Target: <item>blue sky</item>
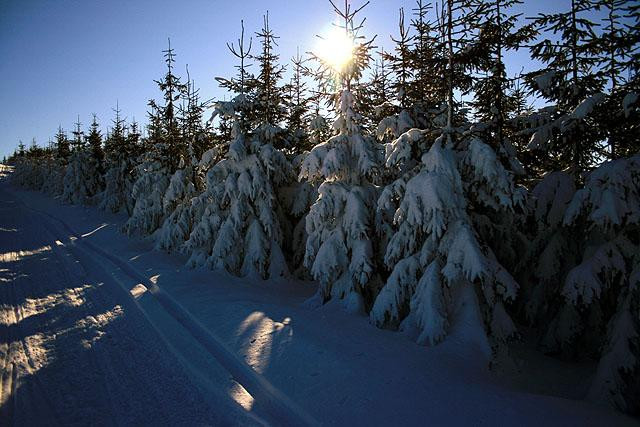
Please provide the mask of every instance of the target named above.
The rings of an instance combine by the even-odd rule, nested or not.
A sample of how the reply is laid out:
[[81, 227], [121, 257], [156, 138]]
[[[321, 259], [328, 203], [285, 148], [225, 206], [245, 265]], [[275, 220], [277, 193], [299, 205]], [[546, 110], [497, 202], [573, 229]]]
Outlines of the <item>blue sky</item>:
[[[90, 122], [92, 113], [96, 113], [103, 128], [109, 125], [117, 101], [126, 118], [145, 122], [146, 100], [160, 96], [153, 80], [161, 77], [165, 71], [161, 51], [166, 48], [168, 36], [177, 54], [177, 70], [184, 76], [184, 66], [188, 63], [190, 73], [204, 98], [222, 97], [224, 93], [217, 87], [214, 76], [232, 76], [234, 62], [224, 43], [235, 40], [239, 34], [240, 20], [244, 18], [246, 31], [251, 34], [260, 29], [263, 14], [269, 9], [271, 27], [281, 37], [279, 51], [283, 60], [295, 55], [297, 45], [303, 53], [313, 48], [316, 34], [322, 33], [333, 17], [329, 3], [325, 0], [275, 0], [271, 1], [245, 0], [226, 1], [218, 0], [179, 1], [159, 0], [112, 0], [108, 1], [74, 0], [0, 0], [0, 108], [0, 157], [11, 153], [20, 139], [28, 145], [33, 137], [42, 146], [53, 136], [59, 124], [70, 131], [78, 114], [85, 127]], [[398, 7], [404, 7], [408, 16], [415, 1], [373, 0], [363, 13], [367, 18], [365, 35], [379, 34], [375, 44], [391, 47], [389, 34], [396, 34]], [[524, 11], [529, 15], [570, 4], [569, 0], [528, 0]], [[526, 60], [526, 53], [510, 58], [512, 68], [519, 68]]]

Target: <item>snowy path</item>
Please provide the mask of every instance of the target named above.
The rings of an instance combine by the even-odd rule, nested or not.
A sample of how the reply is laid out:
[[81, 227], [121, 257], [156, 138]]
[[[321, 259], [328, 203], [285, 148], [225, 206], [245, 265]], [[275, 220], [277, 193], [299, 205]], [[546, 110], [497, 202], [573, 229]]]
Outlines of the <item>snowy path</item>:
[[364, 318], [348, 315], [333, 306], [311, 311], [300, 304], [312, 290], [302, 284], [254, 282], [208, 271], [187, 271], [179, 258], [151, 251], [148, 243], [125, 238], [116, 231], [121, 217], [103, 214], [91, 208], [64, 206], [44, 195], [16, 190], [2, 181], [0, 185], [0, 383], [0, 419], [2, 425], [67, 424], [114, 424], [211, 425], [268, 423], [278, 425], [303, 425], [317, 420], [323, 424], [380, 425], [402, 424], [465, 425], [616, 425], [631, 424], [630, 420], [581, 402], [508, 390], [494, 382], [474, 355], [472, 343], [462, 334], [435, 348], [418, 347], [400, 334], [373, 328]]
[[[2, 373], [0, 392], [1, 419], [15, 425], [52, 424], [233, 424], [244, 421], [251, 423], [244, 410], [228, 397], [221, 394], [203, 392], [192, 383], [181, 364], [135, 301], [120, 285], [124, 283], [137, 284], [129, 277], [117, 276], [104, 262], [76, 243], [68, 232], [64, 232], [45, 216], [27, 208], [5, 191], [0, 193], [3, 202], [0, 212], [1, 237], [0, 280], [2, 339], [0, 350]], [[222, 368], [217, 368], [223, 384], [233, 388], [232, 380]]]

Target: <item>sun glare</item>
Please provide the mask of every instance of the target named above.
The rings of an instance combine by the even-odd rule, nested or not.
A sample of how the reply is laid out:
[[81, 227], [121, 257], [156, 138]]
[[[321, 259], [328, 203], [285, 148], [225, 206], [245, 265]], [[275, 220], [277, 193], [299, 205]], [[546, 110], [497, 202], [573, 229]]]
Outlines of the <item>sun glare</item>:
[[326, 35], [318, 39], [318, 43], [315, 52], [317, 56], [328, 64], [337, 72], [341, 72], [345, 67], [353, 59], [354, 44], [353, 39], [346, 34], [344, 30], [338, 27], [332, 27]]

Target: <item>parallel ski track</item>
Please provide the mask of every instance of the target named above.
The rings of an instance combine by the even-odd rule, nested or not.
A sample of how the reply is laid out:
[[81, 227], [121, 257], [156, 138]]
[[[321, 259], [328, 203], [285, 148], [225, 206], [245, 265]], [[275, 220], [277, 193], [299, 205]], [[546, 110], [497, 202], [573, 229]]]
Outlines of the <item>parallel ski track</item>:
[[[206, 328], [175, 300], [158, 286], [133, 268], [128, 263], [98, 247], [84, 238], [74, 230], [63, 220], [43, 211], [31, 207], [20, 201], [23, 206], [40, 216], [51, 225], [51, 220], [57, 222], [72, 239], [72, 245], [78, 244], [77, 248], [82, 250], [89, 257], [93, 254], [122, 272], [136, 282], [144, 285], [147, 289], [149, 294], [159, 303], [170, 316], [182, 325], [184, 329], [224, 367], [229, 373], [255, 400], [268, 414], [269, 418], [279, 425], [319, 425], [319, 423], [288, 397], [243, 361], [219, 339], [210, 331]], [[151, 322], [152, 317], [138, 303], [135, 304]]]

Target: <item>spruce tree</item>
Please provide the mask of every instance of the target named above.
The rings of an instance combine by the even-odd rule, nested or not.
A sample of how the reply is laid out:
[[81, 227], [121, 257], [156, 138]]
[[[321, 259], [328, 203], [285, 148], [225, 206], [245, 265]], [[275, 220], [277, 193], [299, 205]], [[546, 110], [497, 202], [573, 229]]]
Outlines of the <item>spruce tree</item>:
[[24, 157], [26, 154], [26, 147], [22, 140], [19, 140], [18, 148], [17, 153], [17, 157]]
[[22, 140], [19, 140], [18, 146], [14, 154], [15, 162], [15, 172], [11, 178], [12, 182], [18, 185], [30, 188], [34, 173], [33, 163], [29, 157], [26, 147]]
[[105, 161], [107, 162], [111, 159], [115, 157], [118, 151], [122, 150], [123, 141], [126, 135], [126, 119], [121, 116], [121, 111], [118, 102], [113, 110], [116, 116], [112, 120], [112, 127], [110, 132], [105, 139], [104, 146]]
[[395, 39], [392, 35], [391, 39], [394, 43], [394, 53], [382, 53], [380, 76], [374, 71], [373, 90], [384, 81], [382, 64], [388, 63], [390, 81], [389, 88], [391, 90], [390, 99], [394, 100], [395, 104], [387, 103], [382, 105], [388, 106], [379, 111], [380, 115], [376, 115], [377, 123], [377, 137], [385, 142], [396, 138], [411, 128], [417, 126], [418, 122], [424, 115], [420, 109], [421, 105], [416, 102], [418, 84], [415, 78], [415, 73], [421, 73], [413, 47], [416, 41], [415, 36], [409, 34], [410, 28], [405, 24], [404, 9], [400, 8], [399, 12], [398, 31], [399, 35]]
[[403, 8], [399, 8], [399, 24], [398, 22], [399, 35], [397, 39], [391, 38], [395, 43], [395, 55], [389, 57], [392, 61], [392, 68], [396, 79], [392, 86], [395, 89], [397, 98], [401, 109], [407, 108], [409, 101], [409, 83], [412, 78], [412, 72], [410, 66], [409, 52], [412, 39], [408, 34], [408, 28], [405, 24]]
[[[220, 87], [236, 95], [232, 103], [224, 104], [220, 104], [221, 106], [225, 105], [232, 106], [236, 114], [222, 114], [222, 119], [226, 119], [233, 122], [232, 128], [236, 126], [243, 132], [248, 130], [251, 126], [248, 116], [249, 112], [252, 108], [252, 87], [256, 86], [253, 84], [254, 76], [248, 71], [252, 65], [249, 61], [252, 57], [251, 53], [252, 47], [252, 37], [246, 44], [244, 37], [244, 23], [241, 19], [241, 35], [236, 44], [231, 43], [227, 43], [227, 47], [233, 56], [237, 58], [239, 63], [234, 66], [237, 70], [237, 75], [229, 79], [222, 77], [216, 77]], [[231, 120], [233, 116], [237, 116], [237, 120]]]
[[389, 68], [386, 57], [387, 53], [381, 47], [373, 67], [370, 88], [372, 94], [373, 116], [374, 123], [379, 123], [383, 118], [392, 114], [395, 108], [392, 103], [393, 99], [390, 77], [392, 72]]
[[429, 121], [433, 121], [434, 115], [438, 114], [445, 101], [445, 87], [442, 83], [442, 78], [445, 74], [445, 61], [442, 41], [438, 36], [438, 22], [428, 18], [428, 13], [434, 9], [431, 3], [425, 3], [421, 0], [417, 0], [410, 26], [414, 30], [413, 42], [409, 52], [409, 58], [413, 76], [408, 88], [411, 101], [414, 106], [415, 118], [422, 128], [429, 127]]
[[102, 137], [96, 115], [94, 114], [88, 135], [86, 137], [86, 142], [89, 152], [89, 169], [91, 172], [88, 178], [87, 186], [92, 197], [104, 190], [104, 151], [102, 145]]
[[124, 226], [124, 231], [130, 235], [149, 235], [158, 229], [166, 218], [172, 212], [167, 212], [163, 203], [163, 198], [169, 186], [171, 177], [177, 170], [184, 166], [188, 146], [182, 134], [176, 113], [176, 103], [186, 91], [186, 87], [173, 72], [175, 55], [169, 40], [169, 46], [163, 52], [167, 68], [167, 72], [162, 80], [156, 80], [156, 84], [163, 94], [164, 104], [160, 105], [152, 99], [148, 103], [150, 110], [149, 114], [148, 136], [143, 143], [144, 147], [143, 159], [136, 170], [137, 179], [132, 190], [135, 203], [131, 216]]
[[71, 143], [72, 151], [65, 173], [63, 181], [64, 185], [62, 196], [62, 200], [67, 203], [78, 204], [90, 204], [94, 202], [94, 197], [99, 187], [95, 170], [96, 166], [93, 161], [90, 149], [86, 143], [85, 133], [82, 130], [79, 115], [73, 133], [74, 138]]
[[[416, 126], [415, 116], [413, 108], [414, 104], [411, 97], [410, 86], [413, 74], [416, 70], [411, 67], [410, 49], [413, 38], [408, 35], [408, 30], [404, 23], [404, 13], [401, 7], [399, 22], [399, 38], [392, 38], [395, 44], [395, 55], [381, 51], [380, 60], [380, 69], [379, 74], [374, 68], [372, 88], [376, 93], [385, 94], [386, 77], [394, 77], [389, 83], [388, 88], [391, 92], [388, 99], [394, 100], [396, 104], [379, 99], [382, 103], [379, 108], [381, 113], [388, 113], [377, 116], [378, 122], [376, 132], [378, 138], [381, 142], [388, 143], [397, 138], [403, 133]], [[389, 62], [389, 72], [385, 77], [384, 62]], [[385, 174], [390, 175], [387, 170]]]
[[[504, 348], [499, 344], [515, 334], [515, 326], [507, 311], [509, 304], [516, 296], [518, 285], [508, 271], [515, 258], [513, 249], [520, 241], [509, 233], [513, 231], [513, 210], [522, 209], [525, 191], [514, 184], [512, 171], [500, 162], [498, 155], [484, 139], [482, 133], [468, 123], [454, 98], [454, 92], [469, 88], [470, 80], [463, 72], [473, 65], [472, 45], [478, 38], [468, 21], [474, 22], [479, 15], [469, 2], [449, 0], [439, 21], [446, 52], [446, 120], [439, 129], [409, 129], [386, 146], [386, 167], [397, 177], [384, 188], [378, 200], [378, 213], [386, 227], [381, 232], [390, 236], [384, 252], [384, 261], [390, 273], [370, 312], [370, 319], [375, 325], [398, 328], [421, 344], [439, 343], [457, 323], [463, 322], [479, 331], [485, 330], [488, 341], [478, 334], [473, 344], [479, 346], [487, 360], [491, 358], [491, 349]], [[468, 322], [472, 319], [482, 320], [472, 326]]]
[[633, 155], [640, 150], [640, 138], [637, 131], [640, 127], [640, 114], [638, 114], [640, 103], [638, 92], [640, 88], [638, 76], [638, 63], [640, 47], [640, 7], [621, 0], [599, 0], [595, 4], [604, 14], [600, 26], [601, 30], [594, 42], [598, 60], [598, 72], [605, 81], [608, 92], [608, 96], [597, 117], [598, 125], [605, 129], [608, 146], [608, 157], [614, 159]]
[[178, 169], [172, 175], [162, 201], [166, 217], [161, 227], [156, 233], [156, 248], [171, 251], [182, 245], [188, 238], [199, 210], [194, 210], [194, 199], [204, 188], [204, 174], [210, 166], [210, 160], [199, 160], [204, 157], [214, 158], [216, 155], [207, 150], [209, 143], [208, 133], [202, 122], [202, 114], [207, 105], [199, 101], [198, 91], [190, 77], [187, 69], [188, 80], [185, 98], [181, 106], [179, 119], [181, 124], [183, 137], [186, 141], [187, 147], [187, 155], [181, 162]]
[[309, 114], [309, 98], [307, 92], [307, 84], [304, 80], [304, 76], [306, 72], [304, 61], [298, 50], [295, 56], [291, 60], [293, 70], [293, 74], [290, 82], [287, 86], [285, 96], [285, 104], [287, 108], [286, 127], [291, 153], [295, 155], [303, 153], [311, 148], [309, 138], [308, 130], [306, 122]]
[[487, 126], [487, 142], [500, 152], [507, 150], [506, 144], [510, 144], [506, 138], [516, 130], [509, 127], [509, 121], [520, 106], [517, 98], [512, 98], [509, 91], [514, 81], [507, 76], [504, 58], [510, 51], [514, 51], [532, 40], [535, 35], [535, 30], [532, 25], [518, 26], [519, 14], [510, 14], [508, 10], [523, 2], [519, 0], [493, 0], [488, 2], [475, 1], [473, 6], [479, 19], [473, 23], [478, 30], [479, 36], [473, 47], [473, 53], [476, 58], [474, 70], [476, 74], [473, 89], [476, 97], [472, 103], [477, 119]]
[[[339, 69], [334, 69], [341, 87], [335, 98], [336, 119], [333, 126], [337, 133], [328, 140], [315, 146], [303, 162], [300, 178], [319, 184], [319, 197], [311, 207], [306, 220], [307, 237], [305, 259], [305, 264], [320, 285], [318, 292], [310, 302], [320, 304], [333, 300], [343, 301], [347, 309], [353, 311], [364, 311], [377, 291], [376, 264], [372, 239], [374, 232], [373, 213], [377, 192], [371, 182], [378, 173], [379, 152], [374, 138], [364, 133], [360, 123], [360, 115], [356, 112], [353, 89], [357, 90], [359, 86], [352, 86], [352, 82], [360, 79], [370, 59], [371, 43], [358, 34], [363, 25], [355, 22], [356, 16], [367, 4], [354, 9], [346, 0], [342, 9], [330, 2], [342, 21], [339, 27], [345, 34], [345, 40], [353, 42], [353, 54], [349, 62]], [[325, 69], [332, 66], [326, 60]]]
[[534, 21], [537, 27], [543, 30], [546, 34], [551, 33], [555, 38], [546, 38], [534, 44], [531, 48], [532, 58], [545, 64], [543, 69], [528, 73], [528, 78], [531, 88], [553, 104], [552, 108], [547, 108], [539, 112], [534, 119], [536, 126], [529, 145], [530, 149], [543, 151], [549, 159], [547, 168], [557, 170], [567, 168], [576, 181], [581, 181], [586, 170], [590, 169], [604, 152], [601, 142], [605, 137], [604, 130], [594, 119], [606, 98], [603, 92], [605, 81], [602, 75], [593, 71], [599, 58], [594, 54], [595, 24], [583, 15], [594, 7], [594, 0], [572, 0], [569, 10], [552, 14], [539, 14]]
[[[179, 115], [178, 119], [182, 129], [182, 136], [186, 142], [187, 148], [186, 159], [193, 164], [197, 163], [202, 156], [211, 146], [211, 139], [209, 125], [203, 123], [203, 117], [205, 110], [209, 107], [209, 103], [200, 99], [199, 89], [196, 89], [194, 81], [188, 78], [183, 102], [179, 108]], [[189, 76], [188, 69], [187, 76]]]
[[131, 214], [133, 207], [132, 190], [135, 179], [135, 170], [139, 149], [137, 145], [137, 124], [133, 122], [127, 136], [125, 119], [120, 116], [121, 110], [117, 105], [114, 111], [116, 116], [112, 121], [113, 126], [111, 132], [105, 141], [106, 170], [105, 175], [105, 189], [102, 195], [100, 206], [101, 209], [111, 212], [125, 211], [127, 214]]
[[158, 105], [154, 100], [150, 100], [149, 104], [152, 110], [157, 111], [161, 119], [161, 131], [162, 133], [161, 144], [158, 148], [163, 157], [162, 162], [165, 163], [171, 173], [177, 169], [180, 162], [187, 154], [187, 144], [181, 134], [179, 123], [177, 116], [177, 103], [186, 92], [187, 88], [186, 84], [181, 83], [180, 78], [174, 74], [175, 52], [172, 48], [169, 40], [167, 49], [163, 51], [167, 71], [162, 80], [155, 81], [163, 95], [164, 105]]
[[591, 383], [588, 398], [610, 404], [630, 413], [638, 412], [638, 392], [636, 386], [640, 373], [640, 313], [637, 309], [640, 274], [638, 230], [640, 225], [640, 156], [629, 158], [605, 162], [588, 174], [584, 187], [576, 191], [572, 177], [562, 172], [551, 173], [534, 189], [532, 198], [535, 222], [539, 230], [532, 248], [532, 255], [522, 261], [533, 260], [523, 270], [532, 272], [522, 300], [527, 315], [543, 332], [540, 346], [544, 351], [572, 360], [581, 360], [587, 357], [598, 360], [598, 369]]
[[56, 196], [62, 194], [64, 186], [63, 182], [68, 162], [71, 155], [69, 142], [65, 133], [61, 126], [59, 126], [55, 138], [55, 142], [51, 149], [51, 158], [49, 162], [48, 169], [42, 188], [43, 192]]
[[[206, 191], [194, 201], [193, 206], [198, 209], [193, 230], [183, 248], [190, 255], [189, 264], [193, 266], [204, 265], [220, 269], [225, 269], [233, 274], [275, 278], [287, 274], [288, 268], [282, 250], [286, 217], [278, 197], [279, 189], [293, 179], [291, 167], [282, 151], [275, 148], [273, 144], [278, 142], [281, 129], [277, 126], [284, 116], [280, 89], [277, 85], [279, 66], [274, 62], [278, 57], [272, 52], [274, 39], [265, 15], [263, 31], [258, 35], [262, 38], [261, 72], [258, 78], [248, 81], [245, 61], [251, 51], [244, 42], [244, 25], [237, 46], [228, 44], [229, 49], [240, 61], [237, 79], [217, 79], [228, 88], [233, 89], [237, 96], [229, 102], [217, 101], [215, 115], [225, 115], [233, 124], [232, 139], [225, 157], [208, 171]], [[247, 86], [256, 88], [255, 97], [247, 95]], [[252, 122], [259, 123], [255, 129]]]
[[256, 33], [256, 37], [260, 40], [261, 50], [259, 55], [254, 56], [259, 68], [259, 73], [252, 82], [254, 92], [252, 108], [250, 114], [257, 136], [265, 142], [272, 144], [277, 148], [286, 148], [289, 144], [282, 126], [286, 117], [286, 111], [284, 107], [285, 87], [280, 84], [286, 67], [279, 64], [279, 56], [275, 50], [278, 38], [274, 33], [269, 24], [269, 16], [268, 12], [263, 17], [263, 26], [260, 32]]
[[68, 160], [71, 153], [70, 150], [70, 146], [69, 141], [66, 134], [60, 125], [56, 134], [56, 156], [64, 166]]

